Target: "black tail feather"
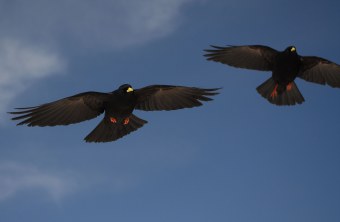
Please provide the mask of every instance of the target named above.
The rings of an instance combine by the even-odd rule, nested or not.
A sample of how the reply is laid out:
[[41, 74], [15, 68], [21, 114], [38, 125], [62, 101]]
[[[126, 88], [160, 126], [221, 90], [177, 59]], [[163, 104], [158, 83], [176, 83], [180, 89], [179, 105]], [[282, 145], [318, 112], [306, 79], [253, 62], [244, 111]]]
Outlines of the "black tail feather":
[[132, 114], [129, 118], [129, 123], [125, 125], [121, 122], [114, 123], [110, 122], [109, 118], [105, 117], [104, 118], [89, 135], [86, 136], [84, 140], [87, 142], [107, 142], [114, 141], [136, 130], [141, 127], [148, 122], [144, 120], [143, 120]]
[[259, 86], [257, 88], [258, 93], [268, 100], [271, 103], [277, 105], [294, 105], [303, 103], [305, 101], [302, 95], [294, 82], [291, 83], [291, 90], [287, 91], [285, 87], [283, 88], [278, 87], [277, 92], [278, 92], [277, 96], [273, 96], [271, 95], [274, 90], [276, 85], [275, 81], [271, 78], [268, 79], [268, 80], [263, 83]]

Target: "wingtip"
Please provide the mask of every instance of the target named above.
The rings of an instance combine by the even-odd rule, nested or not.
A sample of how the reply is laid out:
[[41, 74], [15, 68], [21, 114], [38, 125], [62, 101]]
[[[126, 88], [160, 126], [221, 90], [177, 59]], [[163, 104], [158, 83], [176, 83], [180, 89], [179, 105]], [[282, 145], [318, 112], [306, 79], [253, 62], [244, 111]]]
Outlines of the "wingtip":
[[[210, 45], [211, 47], [218, 50], [225, 49], [226, 47], [222, 46]], [[232, 47], [232, 46], [227, 45], [227, 47]]]
[[225, 48], [223, 47], [222, 47], [214, 45], [208, 45], [212, 48], [214, 49], [205, 49], [202, 51], [209, 52], [216, 52], [216, 50], [219, 50]]
[[206, 92], [217, 94], [221, 94], [219, 93], [221, 92], [217, 91], [223, 89], [223, 87], [218, 87], [220, 88], [213, 88], [205, 89]]
[[217, 87], [219, 88], [213, 88], [209, 90], [211, 91], [215, 91], [223, 89], [223, 87]]
[[16, 111], [6, 112], [9, 114], [17, 115], [22, 114], [26, 114], [31, 112], [37, 107], [28, 107], [26, 108], [14, 108], [15, 110], [19, 110], [21, 111]]

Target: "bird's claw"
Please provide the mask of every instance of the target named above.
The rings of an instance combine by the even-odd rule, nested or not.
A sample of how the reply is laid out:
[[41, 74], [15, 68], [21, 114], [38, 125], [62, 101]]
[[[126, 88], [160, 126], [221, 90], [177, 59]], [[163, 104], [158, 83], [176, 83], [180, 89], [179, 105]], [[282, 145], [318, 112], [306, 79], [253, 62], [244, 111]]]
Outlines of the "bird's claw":
[[278, 84], [276, 84], [274, 88], [274, 89], [270, 95], [271, 98], [273, 98], [277, 97], [278, 94], [277, 91]]
[[292, 82], [291, 82], [289, 83], [288, 83], [287, 87], [286, 85], [286, 90], [289, 91], [292, 89]]
[[117, 119], [113, 117], [110, 117], [110, 121], [113, 123], [116, 123], [117, 121]]
[[127, 118], [129, 117], [125, 118], [123, 124], [126, 125], [129, 123], [129, 118]]

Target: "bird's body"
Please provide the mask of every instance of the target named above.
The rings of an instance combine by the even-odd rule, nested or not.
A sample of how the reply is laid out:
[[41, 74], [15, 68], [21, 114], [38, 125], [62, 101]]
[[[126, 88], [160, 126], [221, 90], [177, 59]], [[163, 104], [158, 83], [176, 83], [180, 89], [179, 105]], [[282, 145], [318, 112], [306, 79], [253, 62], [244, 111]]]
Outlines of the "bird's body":
[[300, 67], [301, 63], [299, 58], [297, 54], [295, 53], [291, 53], [290, 50], [286, 50], [282, 53], [279, 53], [274, 60], [274, 63], [272, 73], [272, 77], [276, 83], [277, 82], [280, 85], [287, 86], [290, 82], [294, 81], [298, 74]]
[[115, 91], [114, 91], [108, 95], [108, 98], [104, 105], [105, 115], [109, 117], [113, 117], [117, 119], [118, 122], [122, 122], [131, 115], [136, 105], [137, 101], [137, 96], [133, 93], [123, 93], [119, 91], [121, 90], [117, 90]]
[[209, 54], [206, 54], [208, 60], [211, 60], [239, 68], [251, 69], [272, 72], [272, 77], [259, 86], [257, 87], [257, 91], [270, 102], [277, 105], [291, 105], [300, 104], [305, 101], [294, 81], [298, 77], [313, 82], [321, 84], [327, 84], [333, 87], [340, 87], [340, 66], [323, 58], [312, 56], [302, 56], [298, 55], [294, 46], [289, 46], [283, 51], [278, 51], [267, 46], [259, 45], [247, 45], [245, 46], [235, 46], [223, 47], [213, 46], [215, 49], [205, 50]]
[[208, 97], [218, 94], [215, 89], [205, 89], [193, 87], [162, 85], [154, 85], [135, 90], [128, 84], [124, 84], [114, 91], [109, 93], [91, 92], [86, 92], [34, 107], [20, 108], [15, 112], [10, 112], [10, 114], [18, 115], [12, 120], [23, 120], [17, 124], [20, 125], [26, 124], [29, 126], [46, 126], [67, 125], [76, 123], [94, 118], [104, 113], [104, 117], [102, 120], [90, 134], [85, 137], [86, 142], [107, 142], [116, 140], [143, 126], [147, 121], [141, 119], [133, 114], [134, 109], [138, 109], [147, 111], [162, 110], [173, 110], [185, 108], [190, 108], [202, 105], [201, 101], [206, 101], [213, 100]]

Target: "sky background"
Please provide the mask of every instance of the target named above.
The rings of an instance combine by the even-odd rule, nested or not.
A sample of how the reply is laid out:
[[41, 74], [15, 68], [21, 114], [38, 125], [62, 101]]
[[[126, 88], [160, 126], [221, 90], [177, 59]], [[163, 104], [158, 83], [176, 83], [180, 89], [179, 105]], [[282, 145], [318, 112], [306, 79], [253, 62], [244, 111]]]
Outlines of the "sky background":
[[[0, 0], [0, 221], [13, 222], [31, 221], [38, 222], [112, 221], [127, 222], [145, 221], [150, 222], [225, 222], [299, 222], [340, 221], [340, 123], [340, 90], [314, 84], [298, 79], [297, 84], [306, 101], [301, 105], [290, 107], [274, 106], [260, 96], [254, 89], [269, 77], [270, 73], [238, 69], [205, 60], [203, 49], [209, 48], [209, 44], [228, 45], [265, 44], [281, 51], [290, 45], [296, 45], [299, 55], [315, 55], [340, 63], [339, 1], [320, 1], [262, 0], [256, 1], [234, 0], [103, 0], [99, 1], [81, 0], [29, 0]], [[222, 87], [221, 94], [201, 107], [169, 112], [133, 112], [150, 123], [116, 142], [101, 144], [87, 144], [82, 139], [100, 122], [100, 118], [69, 126], [34, 128], [16, 125], [7, 113], [15, 107], [33, 106], [86, 91], [109, 92], [128, 82], [136, 89], [153, 84], [170, 84], [211, 88]]]

